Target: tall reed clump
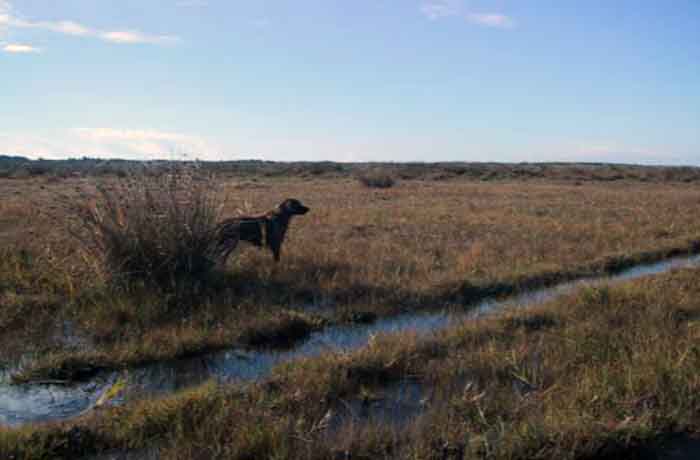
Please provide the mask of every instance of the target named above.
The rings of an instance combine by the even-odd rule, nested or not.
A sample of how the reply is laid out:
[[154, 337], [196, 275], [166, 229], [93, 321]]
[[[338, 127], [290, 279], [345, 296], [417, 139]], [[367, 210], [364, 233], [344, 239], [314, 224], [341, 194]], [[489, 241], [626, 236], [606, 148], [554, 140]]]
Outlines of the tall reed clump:
[[188, 283], [205, 281], [217, 265], [217, 224], [222, 206], [222, 200], [214, 177], [203, 172], [193, 165], [175, 165], [154, 172], [146, 168], [111, 181], [99, 182], [91, 194], [84, 191], [79, 199], [67, 204], [70, 234], [78, 241], [79, 245], [101, 270], [110, 285], [137, 282], [169, 289]]

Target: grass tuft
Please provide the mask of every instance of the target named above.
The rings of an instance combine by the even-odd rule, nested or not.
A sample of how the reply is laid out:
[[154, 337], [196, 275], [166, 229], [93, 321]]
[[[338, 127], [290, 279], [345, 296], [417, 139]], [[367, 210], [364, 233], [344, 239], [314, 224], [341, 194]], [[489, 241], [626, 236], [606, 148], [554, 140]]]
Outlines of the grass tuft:
[[97, 185], [93, 194], [84, 191], [80, 199], [65, 203], [68, 214], [68, 230], [110, 283], [117, 284], [136, 282], [171, 289], [183, 281], [205, 282], [216, 265], [217, 245], [216, 227], [222, 205], [213, 178], [191, 166], [179, 166], [159, 174], [147, 174], [147, 170], [131, 173], [111, 183]]

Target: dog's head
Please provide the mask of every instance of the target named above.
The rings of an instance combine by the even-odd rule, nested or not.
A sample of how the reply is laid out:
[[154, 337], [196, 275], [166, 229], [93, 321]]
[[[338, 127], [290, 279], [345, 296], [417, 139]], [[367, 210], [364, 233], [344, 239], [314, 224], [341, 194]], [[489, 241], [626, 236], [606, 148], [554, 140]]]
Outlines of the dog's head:
[[280, 211], [284, 212], [285, 214], [292, 215], [302, 215], [307, 213], [310, 209], [302, 204], [299, 200], [295, 199], [286, 199], [279, 207]]

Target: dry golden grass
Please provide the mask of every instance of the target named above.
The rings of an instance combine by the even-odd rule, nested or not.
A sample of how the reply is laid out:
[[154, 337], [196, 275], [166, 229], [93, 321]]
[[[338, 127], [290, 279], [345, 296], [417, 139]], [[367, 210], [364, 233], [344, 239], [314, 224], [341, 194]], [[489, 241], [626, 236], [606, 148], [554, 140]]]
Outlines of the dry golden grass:
[[[18, 350], [52, 351], [38, 367], [45, 370], [77, 355], [99, 368], [164, 358], [163, 349], [175, 356], [228, 345], [249, 345], [259, 330], [267, 330], [271, 345], [288, 327], [295, 328], [294, 337], [303, 337], [296, 322], [278, 318], [279, 311], [313, 305], [332, 322], [357, 317], [357, 311], [380, 315], [470, 301], [487, 292], [511, 292], [516, 288], [593, 272], [603, 272], [623, 263], [660, 258], [677, 249], [687, 252], [700, 237], [700, 187], [693, 183], [589, 182], [582, 183], [535, 181], [492, 182], [403, 180], [391, 189], [368, 189], [351, 178], [323, 179], [245, 177], [225, 180], [222, 186], [227, 205], [223, 215], [268, 210], [291, 196], [311, 207], [311, 213], [293, 220], [283, 249], [282, 263], [274, 265], [270, 253], [241, 245], [229, 267], [229, 273], [218, 280], [214, 290], [187, 307], [184, 319], [158, 293], [130, 292], [116, 296], [95, 285], [94, 273], [62, 231], [61, 216], [52, 211], [57, 196], [71, 196], [78, 200], [99, 181], [118, 180], [107, 178], [0, 180], [5, 198], [0, 205], [0, 240], [10, 253], [27, 247], [33, 263], [18, 268], [8, 256], [1, 261], [3, 277], [12, 278], [0, 297], [7, 314], [0, 322], [1, 359], [10, 360]], [[78, 333], [96, 342], [94, 351], [63, 350], [61, 344], [36, 341], [56, 318], [74, 321]], [[312, 315], [306, 322], [308, 333], [322, 321]]]
[[[437, 182], [406, 181], [388, 190], [367, 189], [351, 179], [327, 180], [292, 179], [256, 179], [230, 180], [224, 184], [227, 204], [224, 214], [234, 214], [238, 211], [266, 211], [288, 197], [299, 198], [313, 209], [310, 214], [294, 220], [284, 249], [283, 262], [273, 273], [268, 254], [246, 249], [237, 263], [246, 270], [256, 269], [261, 278], [283, 277], [282, 272], [293, 272], [298, 284], [318, 288], [320, 292], [342, 291], [349, 286], [408, 287], [417, 292], [426, 291], [445, 283], [469, 280], [504, 279], [521, 274], [575, 266], [611, 254], [641, 252], [700, 235], [700, 224], [696, 217], [700, 209], [700, 186], [686, 184], [588, 183], [580, 184], [537, 182], [488, 183], [461, 181]], [[26, 244], [28, 239], [42, 239], [59, 224], [38, 218], [38, 208], [52, 206], [55, 195], [70, 193], [94, 180], [114, 179], [72, 179], [53, 184], [39, 178], [25, 181], [0, 181], [0, 185], [9, 198], [0, 203], [0, 234], [5, 245]]]
[[[288, 196], [300, 198], [312, 208], [311, 213], [293, 222], [281, 270], [292, 273], [298, 284], [316, 287], [330, 295], [353, 286], [408, 290], [418, 293], [429, 292], [444, 284], [512, 279], [523, 274], [561, 270], [614, 254], [641, 252], [700, 235], [700, 222], [696, 217], [700, 208], [700, 188], [676, 185], [614, 184], [573, 185], [538, 183], [407, 182], [388, 190], [369, 190], [347, 180], [306, 182], [292, 180], [247, 187], [240, 184], [228, 184], [233, 201], [228, 209], [255, 202], [255, 209], [268, 209]], [[261, 267], [260, 276], [268, 276], [267, 255], [253, 253], [239, 262], [242, 266]]]

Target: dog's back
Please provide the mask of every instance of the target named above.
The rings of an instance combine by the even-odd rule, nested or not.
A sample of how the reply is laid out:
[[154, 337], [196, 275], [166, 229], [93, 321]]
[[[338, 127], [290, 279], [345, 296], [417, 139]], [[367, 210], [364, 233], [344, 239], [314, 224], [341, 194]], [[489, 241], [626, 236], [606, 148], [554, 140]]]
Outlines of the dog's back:
[[240, 240], [248, 242], [262, 248], [264, 239], [263, 231], [265, 220], [264, 218], [256, 217], [237, 217], [240, 234]]

